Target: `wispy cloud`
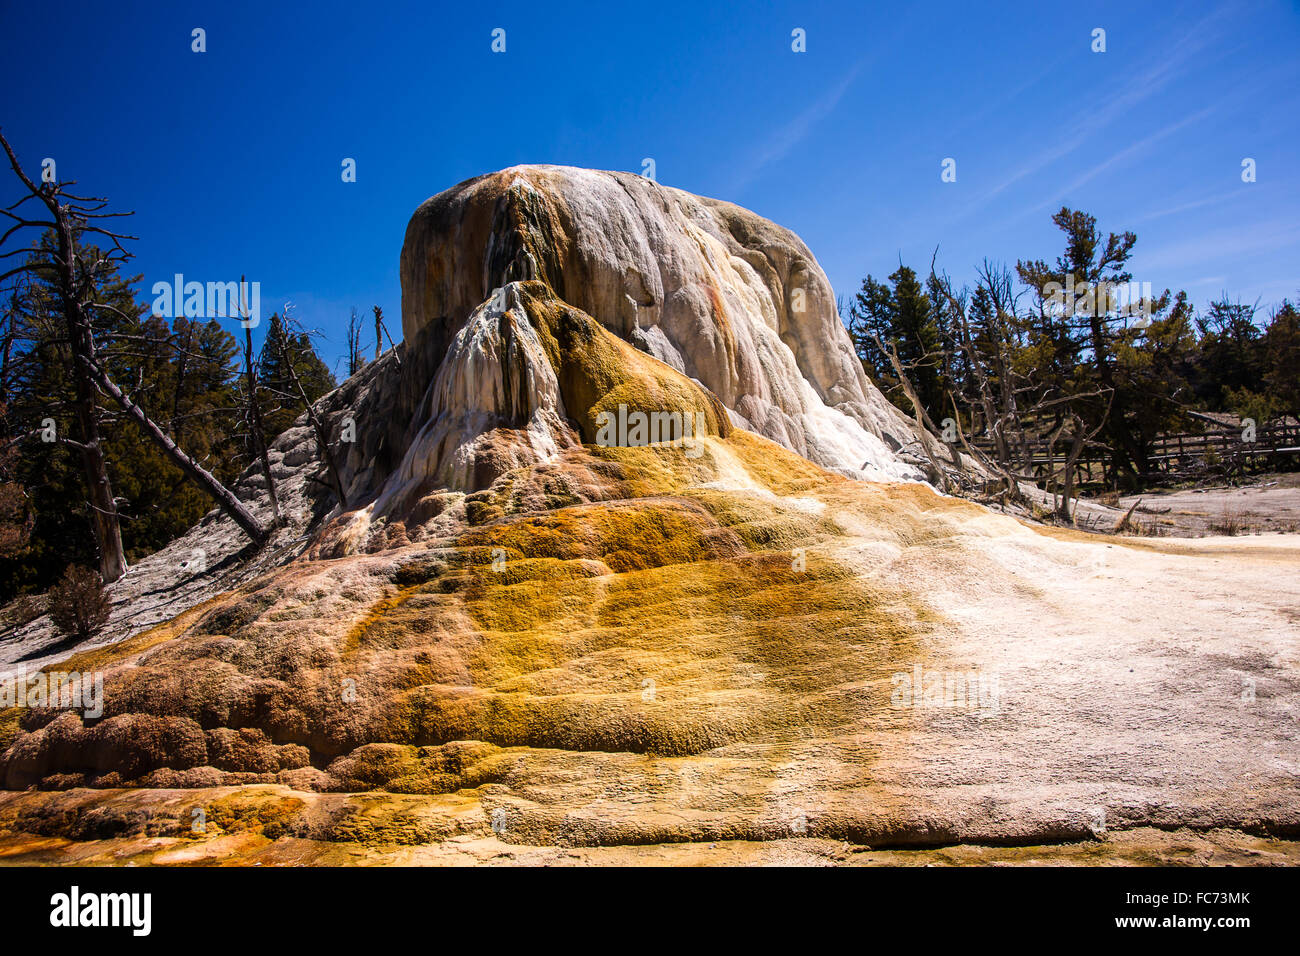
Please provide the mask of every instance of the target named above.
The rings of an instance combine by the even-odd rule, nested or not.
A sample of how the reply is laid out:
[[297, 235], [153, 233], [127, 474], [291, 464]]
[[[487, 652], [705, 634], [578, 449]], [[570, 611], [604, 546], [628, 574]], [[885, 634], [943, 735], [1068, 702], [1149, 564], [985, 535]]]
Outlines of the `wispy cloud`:
[[[1155, 64], [1127, 81], [1112, 95], [1101, 98], [1103, 105], [1096, 109], [1085, 111], [1077, 117], [1071, 116], [1054, 143], [1034, 154], [1002, 180], [971, 201], [955, 218], [959, 219], [977, 212], [1014, 184], [1042, 170], [1086, 145], [1096, 142], [1097, 135], [1135, 107], [1157, 94], [1175, 78], [1187, 70], [1197, 54], [1216, 41], [1220, 35], [1214, 28], [1214, 23], [1225, 15], [1221, 10], [1202, 19], [1169, 47], [1163, 50]], [[1199, 113], [1154, 135], [1158, 138], [1203, 116]], [[1072, 187], [1102, 172], [1105, 166], [1123, 160], [1123, 154], [1118, 154], [1106, 164], [1092, 171]], [[1135, 144], [1134, 150], [1151, 143]]]
[[1235, 188], [1216, 195], [1186, 202], [1154, 211], [1138, 217], [1133, 221], [1137, 224], [1151, 221], [1219, 203], [1242, 196], [1240, 188]]
[[862, 70], [865, 62], [859, 62], [849, 69], [841, 79], [789, 122], [783, 126], [755, 153], [750, 161], [741, 166], [732, 185], [732, 190], [738, 192], [758, 178], [767, 166], [785, 157], [810, 135], [816, 126], [834, 111]]
[[1216, 105], [1203, 109], [1169, 125], [1117, 152], [1078, 177], [1052, 197], [1038, 204], [1030, 211], [1037, 211], [1047, 206], [1053, 205], [1101, 174], [1142, 154], [1159, 141], [1188, 126], [1205, 119], [1217, 112], [1220, 106]]
[[1243, 253], [1279, 253], [1300, 243], [1300, 226], [1291, 221], [1276, 220], [1271, 222], [1245, 222], [1221, 229], [1200, 233], [1191, 237], [1141, 250], [1134, 255], [1134, 264], [1143, 270], [1176, 269], [1184, 273], [1197, 266], [1214, 266], [1222, 261], [1226, 249], [1239, 256]]

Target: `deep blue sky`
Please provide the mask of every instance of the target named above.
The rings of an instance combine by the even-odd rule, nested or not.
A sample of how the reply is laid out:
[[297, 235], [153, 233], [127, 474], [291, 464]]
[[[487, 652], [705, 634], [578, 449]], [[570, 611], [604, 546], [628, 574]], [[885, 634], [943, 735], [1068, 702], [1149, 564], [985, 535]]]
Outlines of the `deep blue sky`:
[[[408, 216], [423, 199], [470, 176], [519, 163], [558, 163], [641, 172], [643, 157], [655, 158], [659, 182], [739, 203], [794, 229], [809, 243], [839, 293], [851, 293], [865, 274], [887, 275], [901, 259], [923, 271], [937, 243], [942, 266], [964, 281], [981, 258], [1055, 257], [1061, 246], [1050, 216], [1063, 202], [1096, 214], [1103, 228], [1137, 232], [1134, 279], [1187, 290], [1199, 307], [1221, 292], [1269, 307], [1300, 292], [1300, 9], [1295, 2], [1083, 3], [764, 3], [314, 3], [300, 11], [275, 2], [64, 3], [0, 1], [0, 124], [30, 170], [53, 156], [60, 176], [137, 213], [130, 225], [145, 287], [178, 271], [203, 282], [248, 276], [261, 281], [263, 312], [292, 299], [305, 323], [326, 332], [325, 355], [339, 357], [349, 308], [380, 304], [400, 335], [399, 252]], [[358, 160], [358, 182], [341, 182], [342, 158]], [[940, 162], [957, 159], [957, 183], [941, 183]], [[507, 53], [489, 50], [494, 27], [507, 29]], [[207, 30], [207, 53], [191, 53], [193, 27]], [[1242, 158], [1257, 160], [1258, 182], [1241, 182]], [[807, 30], [807, 53], [790, 51], [794, 27]], [[1094, 27], [1106, 29], [1107, 53], [1089, 50]]]

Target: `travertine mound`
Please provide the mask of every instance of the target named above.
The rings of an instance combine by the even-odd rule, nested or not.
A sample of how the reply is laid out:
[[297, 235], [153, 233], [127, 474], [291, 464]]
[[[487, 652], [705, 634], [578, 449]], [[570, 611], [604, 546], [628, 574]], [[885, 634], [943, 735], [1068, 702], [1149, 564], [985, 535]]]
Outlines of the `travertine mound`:
[[819, 464], [850, 475], [874, 479], [918, 479], [921, 473], [899, 461], [890, 450], [914, 440], [908, 425], [867, 379], [837, 314], [832, 289], [812, 253], [794, 233], [736, 205], [700, 197], [631, 174], [552, 166], [520, 166], [467, 181], [426, 201], [411, 218], [402, 252], [403, 330], [407, 341], [452, 339], [494, 291], [514, 280], [541, 279], [559, 300], [590, 315], [615, 334], [704, 386], [720, 399], [736, 425], [769, 438]]
[[422, 497], [447, 490], [474, 491], [487, 488], [499, 477], [513, 469], [556, 460], [562, 449], [619, 439], [614, 429], [602, 440], [601, 423], [637, 412], [680, 426], [670, 436], [677, 439], [728, 435], [733, 425], [718, 398], [678, 372], [623, 341], [586, 314], [558, 300], [544, 282], [511, 281], [474, 311], [453, 337], [427, 396], [428, 412], [399, 465], [363, 518], [406, 519]]
[[[593, 440], [591, 395], [565, 398], [559, 376], [579, 375], [594, 382], [617, 379], [635, 365], [634, 377], [690, 381], [704, 396], [712, 416], [721, 409], [728, 425], [753, 431], [839, 474], [874, 480], [923, 480], [912, 427], [866, 378], [839, 319], [829, 284], [812, 254], [793, 233], [737, 206], [666, 188], [631, 174], [526, 165], [470, 180], [431, 198], [412, 215], [401, 255], [404, 342], [400, 353], [361, 373], [367, 384], [322, 405], [334, 433], [353, 420], [356, 440], [338, 447], [349, 504], [361, 524], [404, 519], [411, 504], [443, 491], [480, 492], [511, 468], [553, 460], [564, 448]], [[682, 407], [655, 389], [631, 388], [598, 410], [662, 413]], [[545, 326], [557, 315], [585, 317], [571, 322], [607, 332], [564, 342], [559, 352], [544, 350]]]

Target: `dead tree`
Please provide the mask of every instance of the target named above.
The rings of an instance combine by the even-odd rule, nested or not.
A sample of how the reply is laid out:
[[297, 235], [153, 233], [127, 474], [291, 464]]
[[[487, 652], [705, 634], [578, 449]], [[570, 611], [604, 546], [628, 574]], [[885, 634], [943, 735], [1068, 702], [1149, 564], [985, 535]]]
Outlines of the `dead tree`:
[[[59, 435], [59, 440], [79, 453], [88, 489], [91, 522], [99, 555], [100, 575], [107, 584], [120, 578], [127, 568], [120, 532], [120, 522], [103, 447], [94, 379], [85, 357], [94, 351], [93, 337], [82, 297], [84, 290], [78, 278], [74, 219], [85, 231], [110, 238], [116, 248], [109, 254], [124, 259], [125, 253], [118, 254], [122, 237], [90, 222], [112, 215], [98, 212], [104, 204], [65, 192], [68, 184], [46, 183], [37, 186], [23, 170], [7, 140], [0, 133], [0, 138], [14, 172], [29, 192], [3, 212], [13, 222], [0, 240], [0, 245], [19, 230], [27, 227], [53, 229], [57, 243], [53, 258], [67, 334], [74, 359], [71, 371], [75, 393], [74, 408], [79, 431], [79, 440]], [[29, 219], [16, 211], [32, 197], [44, 204], [51, 219]], [[35, 263], [27, 263], [0, 274], [0, 281], [22, 273], [36, 271]], [[5, 258], [27, 252], [21, 247], [4, 254]]]
[[[966, 366], [976, 385], [977, 398], [985, 425], [994, 443], [994, 455], [992, 459], [970, 445], [961, 426], [961, 414], [957, 407], [955, 394], [949, 394], [959, 438], [967, 453], [1003, 482], [1005, 495], [1012, 500], [1020, 498], [1017, 478], [1013, 473], [1007, 430], [1019, 426], [1014, 389], [1008, 387], [1012, 364], [1005, 354], [1006, 343], [1000, 335], [994, 335], [995, 368], [991, 370], [977, 348], [970, 326], [965, 291], [955, 293], [947, 276], [937, 276], [933, 258], [929, 283], [945, 300], [952, 323], [951, 337], [953, 350], [960, 350], [966, 360]], [[993, 271], [986, 265], [981, 275], [997, 313], [999, 329], [1005, 326], [1006, 307]], [[998, 397], [990, 380], [991, 372], [999, 376], [998, 381], [1003, 384], [1002, 407], [998, 408]], [[1014, 310], [1014, 298], [1009, 306]]]
[[953, 488], [948, 473], [948, 469], [939, 450], [939, 443], [932, 433], [934, 425], [918, 396], [903, 363], [900, 359], [892, 341], [887, 343], [882, 341], [873, 331], [871, 335], [877, 346], [888, 358], [903, 391], [913, 409], [914, 429], [918, 436], [924, 453], [930, 464], [935, 479], [940, 485], [943, 491], [948, 492]]
[[[976, 332], [972, 329], [965, 291], [955, 293], [947, 276], [938, 276], [932, 259], [931, 284], [947, 304], [952, 324], [952, 348], [962, 350], [975, 386], [975, 399], [993, 444], [992, 458], [968, 442], [960, 423], [962, 417], [954, 395], [950, 395], [959, 439], [968, 452], [1006, 485], [1004, 494], [1013, 500], [1020, 498], [1019, 481], [1035, 484], [1042, 480], [1053, 496], [1053, 510], [1062, 521], [1073, 522], [1070, 505], [1074, 495], [1074, 472], [1084, 451], [1093, 446], [1102, 426], [1089, 430], [1074, 406], [1082, 400], [1108, 398], [1114, 394], [1103, 388], [1084, 393], [1058, 394], [1034, 380], [1032, 373], [1017, 371], [1011, 353], [1018, 315], [1009, 274], [986, 263], [979, 269], [979, 289], [992, 313], [992, 321], [985, 330], [984, 350], [978, 346]], [[1034, 475], [1026, 423], [1039, 422], [1050, 415], [1060, 419], [1046, 438], [1049, 460], [1046, 476]], [[1052, 449], [1067, 437], [1070, 443], [1062, 466], [1058, 469]], [[1014, 446], [1019, 446], [1023, 460], [1017, 465]], [[1063, 497], [1058, 499], [1056, 487], [1064, 486]]]
[[350, 314], [347, 332], [348, 354], [348, 373], [349, 377], [356, 374], [364, 366], [365, 361], [361, 353], [361, 324], [355, 307], [353, 307]]
[[1071, 507], [1074, 496], [1074, 471], [1080, 457], [1085, 449], [1091, 445], [1106, 447], [1103, 443], [1096, 443], [1094, 439], [1104, 426], [1108, 416], [1103, 416], [1102, 421], [1090, 431], [1086, 430], [1086, 424], [1082, 418], [1072, 410], [1069, 410], [1065, 419], [1049, 440], [1048, 449], [1052, 449], [1069, 425], [1070, 431], [1070, 447], [1061, 470], [1062, 479], [1061, 484], [1062, 492], [1058, 502], [1056, 499], [1056, 485], [1054, 472], [1052, 492], [1055, 506], [1054, 511], [1057, 517], [1066, 523], [1073, 524], [1075, 519]]
[[253, 324], [244, 297], [245, 277], [241, 274], [240, 287], [240, 317], [244, 332], [244, 369], [246, 396], [245, 405], [245, 423], [253, 453], [257, 459], [266, 484], [273, 514], [273, 520], [278, 524], [281, 519], [280, 507], [275, 482], [270, 465], [258, 393], [258, 383], [254, 364], [251, 329]]
[[89, 366], [96, 385], [113, 399], [123, 410], [168, 456], [181, 471], [212, 498], [225, 513], [232, 518], [251, 539], [260, 544], [267, 538], [267, 532], [242, 502], [210, 473], [180, 449], [146, 413], [107, 376], [94, 362], [90, 361]]
[[380, 358], [381, 352], [381, 336], [388, 338], [389, 348], [394, 350], [394, 358], [399, 369], [401, 368], [401, 359], [395, 350], [395, 345], [387, 331], [386, 326], [383, 321], [383, 317], [382, 308], [377, 305], [372, 307], [375, 316], [376, 328], [376, 340], [377, 340], [375, 357], [376, 361]]
[[316, 412], [314, 405], [308, 395], [294, 366], [289, 329], [295, 324], [290, 316], [291, 304], [285, 303], [278, 334], [269, 335], [267, 345], [277, 352], [284, 370], [289, 377], [292, 393], [289, 397], [304, 409], [312, 426], [320, 455], [325, 464], [342, 511], [347, 511], [347, 498], [341, 475], [334, 456], [326, 427]]
[[[100, 572], [105, 584], [119, 579], [126, 569], [118, 516], [99, 429], [100, 412], [95, 392], [107, 394], [161, 448], [171, 461], [258, 544], [265, 541], [268, 533], [240, 500], [198, 463], [192, 459], [99, 367], [90, 309], [113, 307], [93, 302], [94, 280], [105, 265], [131, 259], [121, 242], [136, 238], [93, 224], [98, 220], [124, 216], [130, 213], [105, 213], [107, 199], [77, 196], [66, 190], [75, 183], [45, 182], [38, 185], [26, 174], [6, 138], [0, 133], [0, 140], [15, 174], [29, 193], [3, 211], [13, 223], [0, 239], [0, 246], [18, 230], [29, 227], [53, 230], [57, 245], [52, 262], [71, 351], [80, 441], [66, 441], [80, 452], [91, 498], [92, 525], [100, 555]], [[106, 238], [113, 246], [95, 262], [87, 262], [78, 251], [78, 236], [91, 233]], [[32, 198], [44, 205], [50, 219], [29, 219], [15, 211]], [[49, 266], [29, 261], [0, 275], [0, 281], [25, 272], [34, 272]], [[2, 258], [26, 252], [21, 247], [3, 254]]]

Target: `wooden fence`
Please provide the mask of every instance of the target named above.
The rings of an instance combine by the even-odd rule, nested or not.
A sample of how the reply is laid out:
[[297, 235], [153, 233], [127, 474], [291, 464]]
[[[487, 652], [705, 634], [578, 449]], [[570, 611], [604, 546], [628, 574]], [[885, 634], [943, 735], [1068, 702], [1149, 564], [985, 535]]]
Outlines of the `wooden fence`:
[[[1148, 458], [1151, 468], [1150, 477], [1165, 475], [1172, 477], [1206, 469], [1216, 463], [1230, 472], [1246, 470], [1269, 459], [1300, 455], [1300, 422], [1283, 422], [1256, 428], [1253, 442], [1246, 442], [1243, 429], [1236, 427], [1208, 427], [1202, 432], [1171, 433], [1160, 435], [1152, 442]], [[1030, 441], [1023, 451], [1012, 451], [1019, 468], [1028, 458], [1032, 475], [1043, 479], [1066, 463], [1068, 447], [1066, 442], [1059, 442], [1052, 448], [1046, 440]], [[1109, 477], [1109, 456], [1101, 449], [1087, 449], [1076, 465], [1076, 482], [1081, 483], [1100, 481], [1105, 485]], [[986, 438], [978, 438], [971, 443], [989, 456], [994, 458], [994, 443]]]

